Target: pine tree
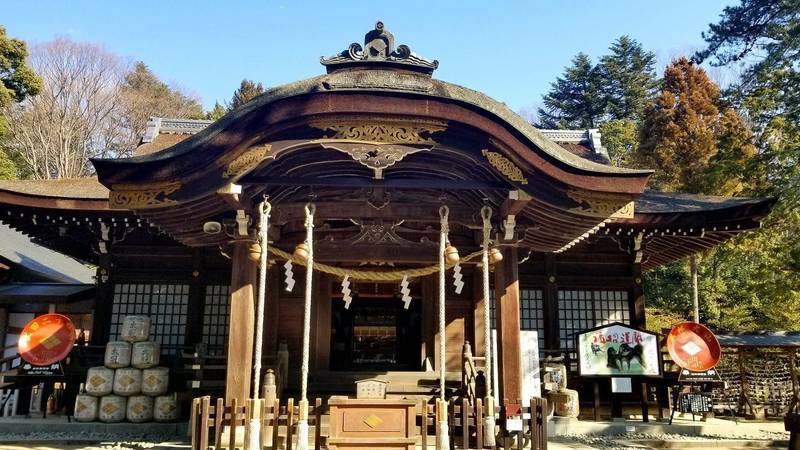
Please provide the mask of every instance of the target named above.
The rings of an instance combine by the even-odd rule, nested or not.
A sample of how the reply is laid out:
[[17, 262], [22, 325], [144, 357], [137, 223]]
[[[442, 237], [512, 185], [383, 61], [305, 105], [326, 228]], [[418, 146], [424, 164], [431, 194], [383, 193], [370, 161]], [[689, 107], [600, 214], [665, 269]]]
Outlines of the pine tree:
[[738, 114], [720, 101], [720, 91], [703, 70], [684, 57], [666, 67], [660, 94], [654, 103], [646, 109], [640, 133], [640, 144], [634, 157], [641, 166], [657, 168], [651, 186], [661, 190], [711, 194], [731, 194], [741, 190], [744, 173], [740, 168], [756, 153], [751, 134]]
[[544, 108], [537, 109], [541, 128], [595, 128], [601, 121], [605, 110], [601, 90], [601, 78], [596, 67], [592, 63], [587, 54], [579, 53], [572, 61], [572, 65], [566, 69], [564, 75], [551, 84], [551, 91], [543, 97]]
[[640, 43], [628, 36], [623, 35], [614, 42], [609, 49], [611, 53], [601, 58], [597, 69], [602, 79], [602, 92], [609, 116], [616, 120], [639, 120], [648, 102], [653, 98], [657, 84], [656, 76], [654, 68], [655, 62], [655, 54], [644, 50]]
[[238, 89], [234, 93], [228, 108], [229, 111], [236, 109], [258, 96], [264, 93], [264, 88], [262, 83], [256, 83], [251, 80], [243, 79]]

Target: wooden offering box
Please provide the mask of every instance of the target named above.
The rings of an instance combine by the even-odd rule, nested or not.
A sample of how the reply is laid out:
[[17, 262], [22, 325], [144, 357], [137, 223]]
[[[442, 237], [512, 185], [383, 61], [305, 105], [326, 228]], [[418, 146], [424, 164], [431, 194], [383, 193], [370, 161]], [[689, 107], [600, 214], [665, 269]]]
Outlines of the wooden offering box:
[[417, 432], [415, 422], [415, 402], [407, 400], [366, 399], [355, 399], [333, 398], [329, 401], [330, 411], [330, 436], [328, 440], [328, 448], [332, 450], [371, 449], [369, 450], [400, 449], [414, 450], [417, 438]]

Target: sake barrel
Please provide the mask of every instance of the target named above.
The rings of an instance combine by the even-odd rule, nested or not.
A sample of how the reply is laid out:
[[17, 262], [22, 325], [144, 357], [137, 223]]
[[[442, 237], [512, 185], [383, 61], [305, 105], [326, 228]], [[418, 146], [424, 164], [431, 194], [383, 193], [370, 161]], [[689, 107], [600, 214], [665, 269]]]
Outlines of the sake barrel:
[[105, 352], [104, 365], [109, 368], [120, 368], [129, 366], [131, 361], [131, 344], [123, 341], [112, 341], [107, 343]]
[[128, 397], [126, 416], [128, 421], [136, 423], [147, 422], [152, 421], [153, 417], [153, 404], [154, 406], [153, 398], [142, 395]]
[[140, 342], [132, 343], [131, 365], [136, 368], [145, 369], [157, 366], [159, 364], [160, 356], [160, 347], [159, 343], [151, 341], [144, 341]]
[[165, 395], [156, 397], [154, 402], [153, 417], [156, 422], [168, 422], [177, 420], [178, 416], [178, 407], [175, 395]]
[[123, 421], [125, 419], [127, 398], [114, 395], [112, 395], [101, 397], [99, 405], [98, 415], [99, 421], [110, 423]]
[[150, 317], [146, 316], [125, 316], [121, 325], [120, 336], [122, 340], [129, 342], [135, 342], [146, 341], [149, 337], [151, 321]]
[[97, 420], [98, 416], [98, 398], [87, 394], [81, 393], [76, 396], [74, 415], [75, 420], [79, 422], [89, 422]]
[[114, 375], [114, 370], [101, 366], [88, 369], [85, 387], [86, 393], [93, 396], [103, 396], [111, 394], [113, 390]]
[[142, 372], [142, 379], [141, 392], [146, 395], [153, 396], [157, 396], [162, 395], [167, 392], [169, 380], [169, 369], [166, 367], [154, 367], [156, 368], [144, 369]]
[[114, 394], [124, 396], [130, 396], [139, 394], [141, 392], [142, 378], [142, 372], [140, 369], [132, 368], [121, 368], [116, 370], [114, 378], [113, 390]]

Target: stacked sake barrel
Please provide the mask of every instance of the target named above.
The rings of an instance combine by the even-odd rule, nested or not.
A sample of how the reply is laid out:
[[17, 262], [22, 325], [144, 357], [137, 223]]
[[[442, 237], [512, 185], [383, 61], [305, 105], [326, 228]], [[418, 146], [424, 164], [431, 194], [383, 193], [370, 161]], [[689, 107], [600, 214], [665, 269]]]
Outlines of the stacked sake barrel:
[[109, 342], [106, 347], [104, 362], [104, 366], [89, 368], [84, 390], [76, 397], [75, 418], [79, 421], [93, 421], [98, 419], [103, 422], [112, 423], [127, 420], [135, 423], [152, 421], [167, 422], [177, 419], [177, 404], [175, 395], [167, 395], [169, 372], [168, 367], [159, 367], [160, 357], [160, 348], [158, 342], [148, 341], [151, 322], [148, 316], [126, 316], [123, 320], [120, 336], [121, 340]]

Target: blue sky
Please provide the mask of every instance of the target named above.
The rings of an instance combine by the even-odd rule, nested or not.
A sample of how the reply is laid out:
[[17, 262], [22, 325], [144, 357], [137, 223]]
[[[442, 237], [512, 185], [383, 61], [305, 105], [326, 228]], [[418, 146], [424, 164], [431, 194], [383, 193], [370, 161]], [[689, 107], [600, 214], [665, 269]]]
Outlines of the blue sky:
[[594, 58], [604, 54], [614, 38], [628, 33], [658, 55], [659, 73], [670, 59], [702, 47], [701, 32], [717, 19], [724, 6], [738, 1], [705, 0], [529, 1], [496, 2], [460, 1], [254, 1], [104, 1], [4, 0], [0, 13], [0, 22], [12, 36], [36, 43], [60, 36], [96, 42], [128, 59], [144, 61], [160, 78], [201, 98], [208, 109], [218, 100], [227, 101], [243, 77], [271, 86], [324, 73], [318, 57], [331, 55], [344, 49], [352, 42], [360, 42], [379, 18], [395, 36], [397, 44], [408, 44], [415, 53], [440, 62], [435, 77], [481, 91], [519, 111], [533, 108], [575, 54], [581, 50]]

